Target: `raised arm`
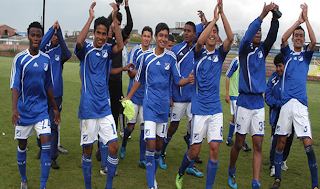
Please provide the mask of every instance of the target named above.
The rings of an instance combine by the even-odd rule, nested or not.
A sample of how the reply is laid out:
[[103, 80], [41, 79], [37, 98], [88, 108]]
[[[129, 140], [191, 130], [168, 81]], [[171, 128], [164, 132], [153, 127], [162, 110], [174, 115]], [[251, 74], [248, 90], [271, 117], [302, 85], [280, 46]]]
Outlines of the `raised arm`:
[[85, 25], [77, 38], [76, 45], [77, 46], [76, 49], [78, 51], [82, 49], [84, 42], [89, 31], [90, 26], [92, 22], [95, 17], [94, 11], [93, 8], [95, 7], [96, 3], [97, 2], [93, 2], [90, 7], [89, 12], [90, 15], [86, 24]]
[[313, 30], [309, 22], [307, 14], [308, 12], [308, 7], [306, 3], [305, 3], [301, 5], [300, 6], [302, 10], [302, 15], [308, 30], [309, 36], [310, 41], [311, 41], [309, 45], [309, 49], [312, 51], [315, 50], [316, 42], [316, 38]]
[[286, 47], [288, 44], [288, 40], [291, 35], [298, 26], [304, 22], [303, 15], [302, 16], [303, 12], [304, 11], [302, 11], [299, 16], [298, 20], [283, 34], [282, 38], [282, 42], [281, 46], [284, 47]]
[[228, 51], [232, 48], [231, 47], [233, 40], [233, 33], [230, 26], [228, 21], [224, 13], [223, 9], [223, 5], [222, 0], [218, 0], [220, 1], [219, 6], [219, 11], [224, 27], [227, 37], [228, 38], [224, 40], [223, 45], [222, 47], [223, 51]]
[[116, 17], [118, 10], [118, 8], [116, 4], [114, 3], [110, 3], [110, 5], [113, 9], [112, 18], [113, 18], [114, 28], [115, 36], [117, 43], [114, 47], [113, 45], [112, 51], [115, 53], [118, 53], [122, 51], [123, 47], [123, 39], [121, 34], [119, 25], [117, 24], [117, 20], [118, 21]]
[[55, 23], [53, 25], [43, 37], [40, 45], [40, 50], [43, 52], [45, 52], [46, 48], [45, 50], [47, 44], [49, 43], [55, 32], [56, 24], [57, 21], [55, 21]]
[[219, 4], [218, 3], [215, 7], [214, 12], [214, 17], [212, 21], [210, 23], [204, 30], [199, 37], [199, 38], [197, 42], [195, 47], [195, 51], [199, 52], [200, 51], [202, 50], [205, 42], [208, 37], [213, 29], [213, 28], [218, 20], [219, 18], [218, 8]]
[[128, 1], [130, 0], [125, 0], [125, 7], [127, 18], [127, 23], [123, 30], [122, 29], [122, 33], [123, 41], [124, 41], [128, 38], [131, 32], [133, 27], [133, 23], [131, 13], [130, 11]]
[[62, 64], [68, 60], [71, 56], [72, 55], [70, 51], [67, 47], [65, 42], [63, 38], [61, 28], [57, 20], [57, 35], [58, 41], [60, 45], [61, 51], [62, 51], [61, 64]]

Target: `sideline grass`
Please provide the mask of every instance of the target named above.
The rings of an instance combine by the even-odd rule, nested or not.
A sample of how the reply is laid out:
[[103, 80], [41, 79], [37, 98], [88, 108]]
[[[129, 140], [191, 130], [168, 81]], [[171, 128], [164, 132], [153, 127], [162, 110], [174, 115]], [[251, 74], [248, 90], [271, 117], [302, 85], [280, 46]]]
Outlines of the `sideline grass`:
[[[77, 62], [67, 62], [63, 71], [64, 83], [64, 91], [61, 127], [61, 144], [70, 152], [67, 154], [60, 154], [57, 161], [60, 166], [59, 170], [51, 169], [47, 187], [54, 189], [66, 188], [70, 189], [79, 188], [84, 188], [83, 174], [81, 167], [81, 159], [82, 149], [79, 145], [80, 141], [79, 124], [79, 120], [77, 116], [80, 97], [80, 90], [79, 67]], [[20, 188], [20, 175], [16, 161], [16, 157], [17, 141], [13, 140], [14, 130], [11, 121], [12, 112], [10, 82], [10, 74], [13, 58], [7, 57], [0, 57], [0, 101], [1, 105], [0, 114], [0, 168], [0, 188]], [[143, 189], [147, 188], [147, 183], [145, 174], [145, 170], [138, 167], [139, 155], [139, 142], [140, 128], [136, 127], [128, 144], [125, 158], [119, 160], [119, 164], [118, 169], [119, 175], [114, 178], [114, 187], [120, 189]], [[282, 171], [283, 178], [281, 184], [281, 188], [311, 188], [310, 174], [308, 167], [307, 160], [302, 143], [298, 140], [294, 140], [288, 160], [289, 171]], [[182, 137], [186, 132], [186, 120], [183, 119], [178, 130], [174, 136], [167, 149], [167, 156], [168, 170], [158, 169], [156, 176], [160, 188], [169, 189], [175, 189], [174, 181], [179, 166], [186, 149], [186, 145]], [[307, 89], [309, 105], [310, 119], [312, 124], [314, 149], [317, 156], [317, 161], [320, 162], [319, 142], [320, 128], [320, 118], [318, 109], [320, 102], [319, 96], [320, 92], [320, 83], [314, 82], [307, 82]], [[38, 148], [36, 142], [36, 136], [34, 135], [27, 140], [29, 141], [27, 160], [27, 174], [29, 182], [29, 188], [38, 188], [40, 181], [40, 160], [36, 159]], [[252, 174], [252, 161], [253, 151], [249, 152], [245, 152], [241, 151], [237, 163], [237, 180], [239, 188], [251, 188]], [[262, 189], [270, 188], [273, 178], [269, 176], [270, 172], [269, 167], [270, 129], [268, 118], [268, 108], [266, 105], [266, 118], [265, 137], [263, 143], [263, 162], [260, 179]], [[219, 150], [219, 165], [214, 187], [217, 189], [228, 189], [227, 179], [230, 150], [231, 148], [222, 143]], [[220, 93], [224, 114], [224, 139], [227, 139], [230, 117], [230, 106], [224, 102], [225, 92], [225, 77], [222, 73]], [[92, 188], [105, 188], [106, 176], [99, 175], [100, 162], [99, 163], [93, 155], [92, 162]], [[185, 174], [183, 182], [184, 189], [198, 189], [205, 187], [205, 178], [198, 178]], [[196, 164], [197, 168], [205, 173], [208, 155], [208, 146], [205, 139], [199, 156], [204, 160], [204, 164]], [[127, 90], [128, 78], [126, 74], [125, 74], [123, 90], [125, 94]], [[250, 147], [252, 147], [251, 137], [247, 137], [247, 141]], [[119, 137], [119, 146], [123, 140]]]

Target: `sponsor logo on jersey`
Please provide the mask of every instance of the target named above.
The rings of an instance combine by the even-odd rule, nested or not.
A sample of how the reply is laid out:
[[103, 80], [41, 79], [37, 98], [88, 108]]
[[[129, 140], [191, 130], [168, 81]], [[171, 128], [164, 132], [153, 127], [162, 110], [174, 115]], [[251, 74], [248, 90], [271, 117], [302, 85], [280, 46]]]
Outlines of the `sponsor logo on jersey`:
[[60, 56], [56, 54], [55, 55], [55, 60], [58, 61], [60, 60]]
[[38, 67], [38, 65], [36, 61], [33, 65], [33, 67]]
[[148, 136], [150, 135], [150, 129], [145, 129], [145, 135]]
[[263, 58], [263, 54], [261, 50], [260, 52], [259, 50], [258, 55], [259, 58]]
[[45, 72], [46, 71], [48, 70], [48, 63], [44, 63], [44, 68], [43, 66]]
[[18, 130], [17, 128], [16, 132], [16, 136], [19, 137], [21, 136], [21, 130]]
[[199, 140], [199, 133], [194, 133], [194, 138], [195, 140]]
[[165, 63], [164, 68], [165, 70], [169, 70], [170, 68], [170, 63]]
[[161, 63], [159, 61], [155, 64], [157, 65], [161, 65]]
[[303, 61], [303, 56], [300, 56], [298, 57], [299, 61]]
[[219, 60], [218, 56], [216, 55], [214, 55], [213, 58], [213, 62], [218, 62]]
[[88, 141], [88, 134], [84, 134], [83, 137], [83, 141]]

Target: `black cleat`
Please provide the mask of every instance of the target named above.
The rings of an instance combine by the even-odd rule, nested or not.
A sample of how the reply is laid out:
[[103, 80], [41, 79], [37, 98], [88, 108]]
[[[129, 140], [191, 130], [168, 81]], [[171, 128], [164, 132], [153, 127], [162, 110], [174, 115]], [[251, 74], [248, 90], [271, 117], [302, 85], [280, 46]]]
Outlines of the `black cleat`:
[[202, 160], [198, 155], [195, 159], [195, 163], [202, 164], [203, 161]]
[[57, 164], [56, 160], [52, 159], [51, 160], [51, 167], [54, 169], [59, 169], [59, 165]]

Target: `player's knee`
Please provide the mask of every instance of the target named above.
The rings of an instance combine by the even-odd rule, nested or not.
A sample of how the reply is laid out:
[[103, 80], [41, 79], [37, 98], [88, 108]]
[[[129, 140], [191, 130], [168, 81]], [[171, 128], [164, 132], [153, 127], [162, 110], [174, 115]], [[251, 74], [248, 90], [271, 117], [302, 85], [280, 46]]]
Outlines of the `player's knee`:
[[115, 142], [112, 142], [108, 144], [109, 148], [109, 153], [113, 156], [117, 156], [117, 154], [119, 147], [117, 141], [113, 141]]
[[262, 152], [262, 143], [255, 143], [254, 145], [253, 143], [254, 150], [257, 152]]

